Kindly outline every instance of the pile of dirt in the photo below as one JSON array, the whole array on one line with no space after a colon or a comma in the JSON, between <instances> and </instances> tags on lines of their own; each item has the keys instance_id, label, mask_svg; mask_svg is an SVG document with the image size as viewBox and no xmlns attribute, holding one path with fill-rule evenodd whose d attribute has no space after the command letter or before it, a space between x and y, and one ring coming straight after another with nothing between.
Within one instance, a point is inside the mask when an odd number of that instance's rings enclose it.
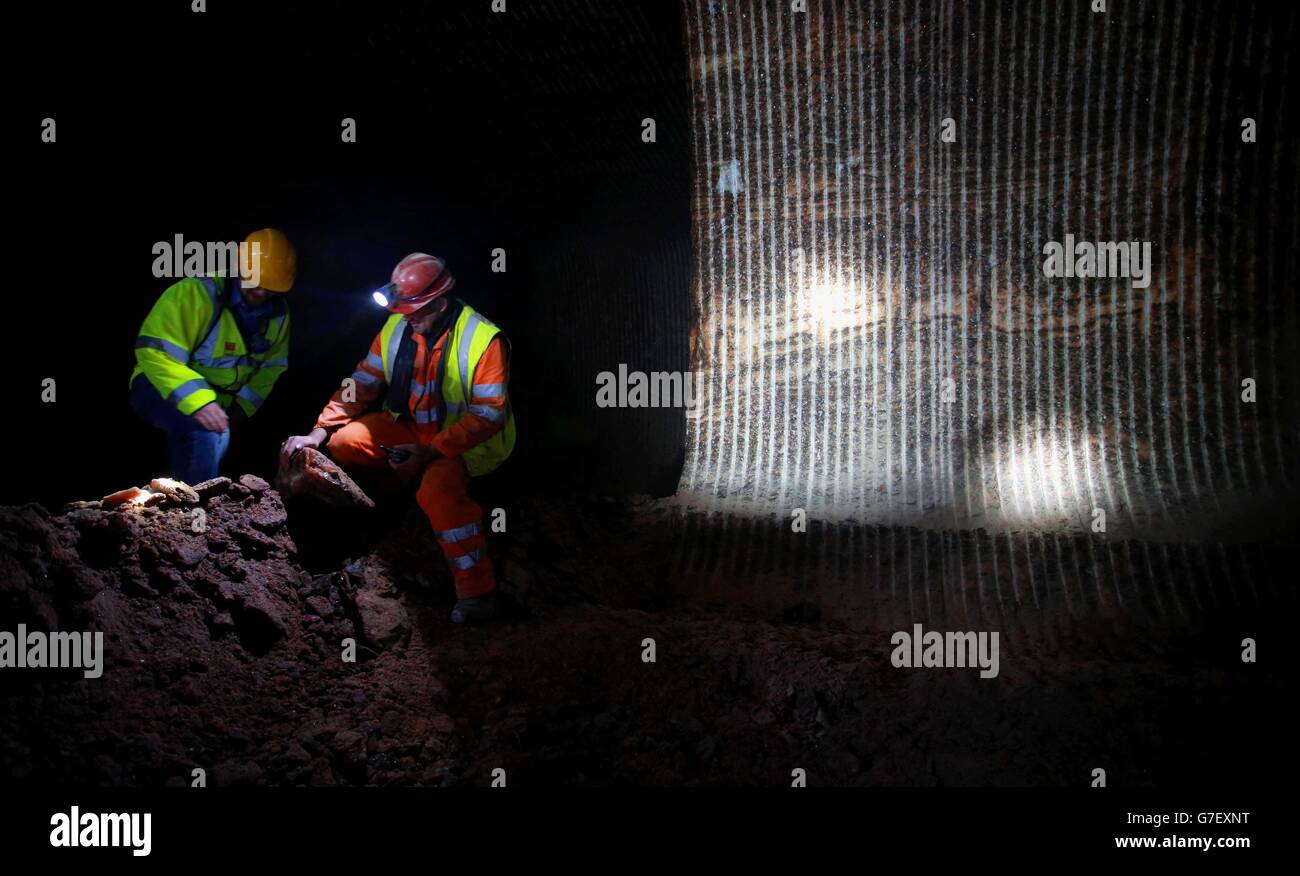
<instances>
[{"instance_id":1,"label":"pile of dirt","mask_svg":"<svg viewBox=\"0 0 1300 876\"><path fill-rule=\"evenodd\" d=\"M969 671L909 672L891 668L889 631L848 632L796 611L779 618L669 605L664 586L666 546L646 526L648 506L602 500L542 500L516 513L506 534L491 536L508 603L505 618L480 628L450 623L451 581L426 522L415 508L377 536L356 537L353 558L328 571L306 563L280 494L256 477L199 484L197 503L179 494L149 506L79 503L56 515L36 505L0 509L0 628L103 631L106 652L102 677L44 669L0 670L0 781L147 787L189 785L201 768L209 785L486 785L503 768L511 785L790 784L793 770L805 770L810 784L1087 784L1094 766L1107 767L1114 784L1196 783L1229 778L1203 750L1226 752L1234 736L1259 732L1252 712L1282 687L1273 676L1206 655L1205 641L1187 637L1125 654L1099 647L1091 653L1062 655L1027 640L1003 640L1003 672L996 684ZM1198 767L1182 775L1164 768L1185 753Z\"/></svg>"},{"instance_id":2,"label":"pile of dirt","mask_svg":"<svg viewBox=\"0 0 1300 876\"><path fill-rule=\"evenodd\" d=\"M0 508L0 614L7 630L103 632L105 669L98 679L67 670L0 671L0 775L10 780L140 786L189 785L195 768L204 770L209 784L436 784L483 779L466 758L467 720L451 711L457 687L486 666L457 656L468 646L526 661L536 642L510 644L531 616L598 595L607 570L594 565L577 575L576 537L548 526L496 543L508 618L487 629L462 629L447 619L453 588L436 542L418 509L380 523L305 502L299 516L318 528L302 537L338 546L349 539L357 557L330 571L310 571L288 526L289 513L279 493L261 479L248 474L235 481L219 477L185 493L133 488L98 501L74 503L55 515L38 505ZM620 576L623 598L642 592L634 574ZM564 623L543 629L563 640L575 633Z\"/></svg>"}]
</instances>

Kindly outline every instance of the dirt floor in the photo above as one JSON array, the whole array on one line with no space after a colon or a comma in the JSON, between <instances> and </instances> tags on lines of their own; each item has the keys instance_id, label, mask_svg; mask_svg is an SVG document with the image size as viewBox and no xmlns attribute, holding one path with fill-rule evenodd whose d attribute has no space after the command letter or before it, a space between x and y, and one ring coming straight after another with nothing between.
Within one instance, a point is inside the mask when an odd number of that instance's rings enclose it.
<instances>
[{"instance_id":1,"label":"dirt floor","mask_svg":"<svg viewBox=\"0 0 1300 876\"><path fill-rule=\"evenodd\" d=\"M1230 784L1264 765L1270 740L1285 733L1266 704L1281 701L1281 673L1237 660L1235 630L1204 626L1141 636L1074 636L1070 647L1022 629L1004 633L1000 677L982 680L976 670L899 670L890 665L889 630L850 630L797 606L778 615L682 602L670 593L672 527L650 525L654 503L571 500L536 503L491 542L508 598L507 616L484 627L462 628L450 623L451 582L423 518L409 506L361 519L305 505L288 514L278 492L249 475L204 488L205 532L193 532L193 507L178 503L116 512L87 502L55 516L36 505L0 510L0 628L103 630L106 653L103 677L85 680L78 671L0 671L0 782L150 787L187 785L200 767L211 785L488 785L502 768L510 785L787 785L803 769L809 785L1088 785L1097 767L1116 785ZM358 640L356 662L342 659L347 638Z\"/></svg>"}]
</instances>

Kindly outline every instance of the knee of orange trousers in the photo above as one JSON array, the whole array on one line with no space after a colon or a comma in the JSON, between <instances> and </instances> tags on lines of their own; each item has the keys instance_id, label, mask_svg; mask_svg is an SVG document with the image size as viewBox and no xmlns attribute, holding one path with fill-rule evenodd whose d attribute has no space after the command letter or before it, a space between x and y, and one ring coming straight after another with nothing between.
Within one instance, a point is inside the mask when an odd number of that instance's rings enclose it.
<instances>
[{"instance_id":1,"label":"knee of orange trousers","mask_svg":"<svg viewBox=\"0 0 1300 876\"><path fill-rule=\"evenodd\" d=\"M472 523L479 523L482 511L480 507L468 494L469 477L461 460L441 457L426 467L417 494L417 501L429 520L432 527L439 532L459 528Z\"/></svg>"},{"instance_id":2,"label":"knee of orange trousers","mask_svg":"<svg viewBox=\"0 0 1300 876\"><path fill-rule=\"evenodd\" d=\"M347 424L333 433L326 446L331 457L342 466L376 466L386 463L386 456L379 448L380 444L392 445L413 442L413 436L408 428L385 413L379 412L365 415Z\"/></svg>"}]
</instances>

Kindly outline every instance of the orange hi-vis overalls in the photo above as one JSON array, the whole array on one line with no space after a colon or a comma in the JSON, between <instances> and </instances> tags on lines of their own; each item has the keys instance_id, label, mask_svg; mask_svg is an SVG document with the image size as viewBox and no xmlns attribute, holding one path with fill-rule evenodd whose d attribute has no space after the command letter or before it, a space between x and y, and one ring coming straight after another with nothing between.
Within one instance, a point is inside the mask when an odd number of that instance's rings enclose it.
<instances>
[{"instance_id":1,"label":"orange hi-vis overalls","mask_svg":"<svg viewBox=\"0 0 1300 876\"><path fill-rule=\"evenodd\" d=\"M345 388L336 391L314 425L332 433L326 450L343 467L387 469L388 457L379 445L417 444L433 446L441 455L425 468L417 493L417 501L429 520L453 574L458 599L483 595L495 589L495 576L485 546L481 508L467 493L470 476L461 455L503 430L508 412L508 365L504 339L499 335L492 338L473 370L472 395L466 412L447 429L437 422L439 361L452 333L451 326L433 340L414 332L415 347L407 414L398 418L386 411L367 412L387 393L382 334L376 335L366 358L359 362L353 376L355 397L344 402Z\"/></svg>"}]
</instances>

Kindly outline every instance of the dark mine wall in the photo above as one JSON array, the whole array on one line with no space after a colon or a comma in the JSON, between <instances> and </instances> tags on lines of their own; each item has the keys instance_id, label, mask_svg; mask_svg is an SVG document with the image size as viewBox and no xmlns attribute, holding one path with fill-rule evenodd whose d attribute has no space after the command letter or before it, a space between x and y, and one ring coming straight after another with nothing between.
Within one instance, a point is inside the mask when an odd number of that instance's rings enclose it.
<instances>
[{"instance_id":1,"label":"dark mine wall","mask_svg":"<svg viewBox=\"0 0 1300 876\"><path fill-rule=\"evenodd\" d=\"M685 10L693 111L696 341L691 360L704 379L704 417L688 421L686 463L678 496L687 514L682 570L697 593L740 577L731 591L752 599L769 587L752 579L784 579L785 591L856 604L878 598L903 611L1040 605L1039 595L1064 614L1161 602L1148 585L1125 598L1125 588L1172 573L1189 605L1197 592L1254 593L1260 568L1222 543L1254 541L1294 525L1298 388L1295 283L1297 163L1290 46L1296 35L1295 13L1246 3L1116 2L1103 14L1080 2L809 3L804 13L789 4L686 1ZM1153 263L1149 287L1137 288L1127 279L1045 277L1043 246L1068 234L1087 241L1149 241ZM1242 142L1242 118L1256 120L1258 141ZM798 508L807 513L808 535L793 530ZM1242 401L1246 378L1255 381L1256 401Z\"/></svg>"}]
</instances>

